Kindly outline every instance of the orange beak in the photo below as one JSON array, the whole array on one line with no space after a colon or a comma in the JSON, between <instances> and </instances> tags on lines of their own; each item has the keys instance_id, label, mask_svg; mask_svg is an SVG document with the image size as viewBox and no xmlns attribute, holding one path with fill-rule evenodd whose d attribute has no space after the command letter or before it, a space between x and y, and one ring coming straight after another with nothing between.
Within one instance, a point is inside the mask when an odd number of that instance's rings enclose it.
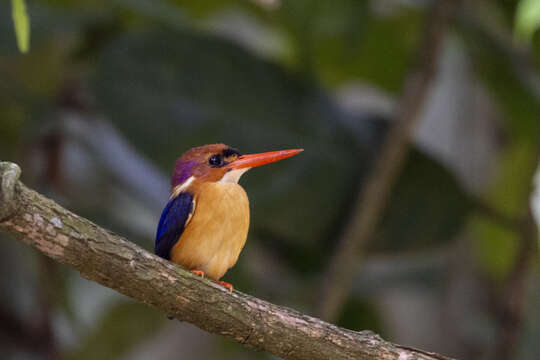
<instances>
[{"instance_id":1,"label":"orange beak","mask_svg":"<svg viewBox=\"0 0 540 360\"><path fill-rule=\"evenodd\" d=\"M228 165L229 168L235 169L250 168L259 166L275 162L294 156L303 151L303 149L290 149L286 150L274 151L269 152L253 154L243 155Z\"/></svg>"}]
</instances>

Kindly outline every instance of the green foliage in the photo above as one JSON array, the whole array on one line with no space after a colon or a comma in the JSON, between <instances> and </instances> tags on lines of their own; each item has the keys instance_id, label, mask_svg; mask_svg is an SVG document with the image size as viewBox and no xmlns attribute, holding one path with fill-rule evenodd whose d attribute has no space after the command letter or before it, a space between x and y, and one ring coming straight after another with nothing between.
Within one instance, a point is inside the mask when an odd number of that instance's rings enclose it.
<instances>
[{"instance_id":1,"label":"green foliage","mask_svg":"<svg viewBox=\"0 0 540 360\"><path fill-rule=\"evenodd\" d=\"M472 207L469 197L461 185L449 170L430 157L414 149L409 156L405 167L392 193L390 203L376 237L372 242L372 249L388 251L420 249L432 246L440 245L452 240L462 227Z\"/></svg>"},{"instance_id":2,"label":"green foliage","mask_svg":"<svg viewBox=\"0 0 540 360\"><path fill-rule=\"evenodd\" d=\"M22 53L26 53L29 49L30 37L30 24L24 0L12 0L12 17L14 25L18 48Z\"/></svg>"},{"instance_id":3,"label":"green foliage","mask_svg":"<svg viewBox=\"0 0 540 360\"><path fill-rule=\"evenodd\" d=\"M515 34L518 39L525 41L530 41L536 31L540 25L540 0L520 0L516 11L515 20Z\"/></svg>"},{"instance_id":4,"label":"green foliage","mask_svg":"<svg viewBox=\"0 0 540 360\"><path fill-rule=\"evenodd\" d=\"M25 113L23 108L18 104L16 102L5 99L0 99L0 119L3 119L2 124L2 134L0 137L0 154L2 154L2 158L8 161L14 161L17 155L16 150L20 144L22 130L25 125Z\"/></svg>"},{"instance_id":5,"label":"green foliage","mask_svg":"<svg viewBox=\"0 0 540 360\"><path fill-rule=\"evenodd\" d=\"M469 196L451 172L431 157L417 150L413 149L391 195L388 207L385 212L381 224L369 244L369 251L374 252L392 252L418 250L439 246L450 242L462 228L471 212L473 205ZM333 190L333 196L342 196L342 211L335 214L324 213L329 218L320 219L328 225L321 241L297 244L274 227L263 227L259 225L256 229L257 241L263 244L287 262L291 268L304 274L318 275L319 271L325 268L329 253L331 253L345 224L349 220L352 203L349 189L356 194L360 176L359 174L354 183L346 185L341 184ZM302 221L310 222L309 218Z\"/></svg>"},{"instance_id":6,"label":"green foliage","mask_svg":"<svg viewBox=\"0 0 540 360\"><path fill-rule=\"evenodd\" d=\"M374 16L370 10L369 2L364 0L316 1L303 0L305 1L284 1L275 18L277 25L285 28L294 45L293 59L286 59L300 71L315 76L325 84L331 86L339 85L356 77L363 79L391 92L397 92L401 87L404 75L412 54L418 43L423 14L420 10L404 7L392 14L383 16Z\"/></svg>"},{"instance_id":7,"label":"green foliage","mask_svg":"<svg viewBox=\"0 0 540 360\"><path fill-rule=\"evenodd\" d=\"M519 77L517 66L511 62L508 56L493 39L488 38L486 34L476 29L465 29L464 38L468 47L469 53L472 57L477 75L486 84L499 105L503 115L503 120L511 138L522 140L533 143L540 133L540 123L538 119L540 115L540 105L534 95L524 84Z\"/></svg>"},{"instance_id":8,"label":"green foliage","mask_svg":"<svg viewBox=\"0 0 540 360\"><path fill-rule=\"evenodd\" d=\"M464 28L463 35L475 65L476 72L481 80L491 92L500 108L505 129L509 140L500 155L500 162L497 176L485 194L488 204L513 217L521 217L528 210L532 176L538 165L538 154L537 145L540 141L540 102L520 76L521 69L510 59L510 55L496 42L479 29L471 28ZM502 282L514 264L518 238L515 233L502 228L497 223L484 218L474 217L469 223L473 236L472 241L476 256L483 269L495 279Z\"/></svg>"},{"instance_id":9,"label":"green foliage","mask_svg":"<svg viewBox=\"0 0 540 360\"><path fill-rule=\"evenodd\" d=\"M508 229L500 226L497 223L483 217L475 216L470 220L470 227L473 234L472 241L472 250L478 262L484 271L493 279L500 282L504 280L515 263L517 252L517 247L520 240L516 234Z\"/></svg>"},{"instance_id":10,"label":"green foliage","mask_svg":"<svg viewBox=\"0 0 540 360\"><path fill-rule=\"evenodd\" d=\"M222 0L218 1L212 0L201 0L197 1L185 0L171 0L170 2L177 6L179 8L185 9L189 12L191 16L198 17L202 17L210 15L215 13L221 10L229 8L233 6L245 6L248 1L244 0Z\"/></svg>"},{"instance_id":11,"label":"green foliage","mask_svg":"<svg viewBox=\"0 0 540 360\"><path fill-rule=\"evenodd\" d=\"M337 74L332 77L343 81L353 76L357 76L395 94L401 89L405 73L411 64L414 53L418 46L422 27L423 13L417 10L402 10L394 15L381 18L370 18L365 26L365 36L361 46L354 48L345 43L340 44L340 49L346 49L347 53L330 63L327 70L341 71ZM330 50L327 54L340 53ZM374 36L368 34L379 34Z\"/></svg>"},{"instance_id":12,"label":"green foliage","mask_svg":"<svg viewBox=\"0 0 540 360\"><path fill-rule=\"evenodd\" d=\"M521 142L513 144L506 150L501 163L499 176L489 190L487 195L489 203L495 208L512 217L517 218L524 216L528 210L531 187L531 179L537 167L537 156L536 145ZM481 217L473 217L470 223L471 229L474 236L472 241L475 253L484 269L494 278L498 280L504 280L515 263L518 244L521 240L516 232L500 227L497 223Z\"/></svg>"},{"instance_id":13,"label":"green foliage","mask_svg":"<svg viewBox=\"0 0 540 360\"><path fill-rule=\"evenodd\" d=\"M374 11L374 0L281 0L278 7L266 8L254 0L199 1L177 0L41 0L32 5L32 51L22 58L14 47L8 2L0 3L0 123L0 153L9 159L23 152L58 110L57 99L73 76L89 87L88 94L95 99L95 109L116 126L137 151L144 154L168 174L177 155L191 146L220 141L234 145L245 153L297 146L307 149L300 157L251 172L241 180L251 199L252 223L247 248L253 244L286 270L298 281L290 295L294 299L311 299L313 295L300 293L315 285L350 216L350 212L382 137L370 128L371 115L344 112L334 100L334 89L346 83L360 82L398 96L421 37L426 13L424 8L403 5L391 6L390 11ZM468 195L450 171L437 160L413 148L397 183L370 250L380 252L412 251L449 242L468 225L474 255L484 271L494 279L503 280L514 262L518 242L515 234L479 214L471 216L472 205ZM467 45L466 56L475 66L466 75L473 84L478 79L501 112L505 137L494 179L484 194L486 203L511 216L521 216L526 208L530 178L535 164L535 147L540 141L540 104L511 59L493 38L458 21L456 27ZM132 303L114 305L67 358L117 358L157 329L164 316ZM211 23L233 13L274 32L286 49L270 59L257 56L239 41L214 30ZM350 299L340 324L355 329L368 328L376 330L380 327L375 308L366 300ZM516 15L516 36L535 44L537 67L540 47L533 35L538 26L537 1L522 0ZM226 275L242 290L255 293L262 287L246 269L254 259L241 257L240 264ZM13 0L13 15L18 42L21 51L30 31L23 1ZM516 5L514 1L497 0L493 5L508 33ZM102 225L114 227L100 207L93 210L93 219ZM395 285L412 280L425 282L426 271L395 280ZM445 286L439 273L427 280ZM239 31L251 34L250 29L239 26Z\"/></svg>"}]
</instances>

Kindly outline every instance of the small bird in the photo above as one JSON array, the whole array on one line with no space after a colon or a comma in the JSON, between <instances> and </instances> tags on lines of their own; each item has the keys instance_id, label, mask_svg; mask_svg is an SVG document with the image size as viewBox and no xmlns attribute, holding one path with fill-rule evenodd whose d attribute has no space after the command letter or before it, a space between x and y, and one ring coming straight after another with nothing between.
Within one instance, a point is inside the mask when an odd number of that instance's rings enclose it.
<instances>
[{"instance_id":1,"label":"small bird","mask_svg":"<svg viewBox=\"0 0 540 360\"><path fill-rule=\"evenodd\" d=\"M224 144L212 144L193 148L184 153L176 162L171 181L171 194L169 200L162 213L157 230L155 241L155 254L180 265L195 274L217 281L232 292L233 286L219 279L234 265L246 241L250 221L249 200L244 190L238 183L241 175L251 168L282 160L300 153L304 149L293 149L246 155L242 155L239 151Z\"/></svg>"}]
</instances>

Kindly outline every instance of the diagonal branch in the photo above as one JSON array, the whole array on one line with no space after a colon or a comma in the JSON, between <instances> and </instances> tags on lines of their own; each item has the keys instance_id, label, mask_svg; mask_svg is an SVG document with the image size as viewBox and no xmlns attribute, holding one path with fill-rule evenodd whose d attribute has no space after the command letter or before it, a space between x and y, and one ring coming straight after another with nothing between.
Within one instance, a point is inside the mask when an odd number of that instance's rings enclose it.
<instances>
[{"instance_id":1,"label":"diagonal branch","mask_svg":"<svg viewBox=\"0 0 540 360\"><path fill-rule=\"evenodd\" d=\"M189 322L206 331L231 338L247 347L262 350L287 359L438 359L445 358L439 355L399 346L386 341L370 331L357 332L338 327L290 309L272 304L236 291L231 294L215 283L195 276L179 267L152 254L124 239L63 208L59 205L23 185L18 179L19 173L18 166L12 163L0 162L0 229L57 261L77 269L83 277L109 287L183 321Z\"/></svg>"},{"instance_id":2,"label":"diagonal branch","mask_svg":"<svg viewBox=\"0 0 540 360\"><path fill-rule=\"evenodd\" d=\"M353 281L353 269L375 230L386 206L394 184L406 160L411 136L420 119L420 114L429 90L435 76L445 36L450 25L450 21L459 2L455 0L441 0L435 2L429 14L423 41L419 49L418 62L408 75L404 85L403 96L398 107L395 121L388 134L381 149L381 153L357 199L349 222L331 260L323 285L323 291L319 307L319 315L330 322L336 320L348 294Z\"/></svg>"}]
</instances>

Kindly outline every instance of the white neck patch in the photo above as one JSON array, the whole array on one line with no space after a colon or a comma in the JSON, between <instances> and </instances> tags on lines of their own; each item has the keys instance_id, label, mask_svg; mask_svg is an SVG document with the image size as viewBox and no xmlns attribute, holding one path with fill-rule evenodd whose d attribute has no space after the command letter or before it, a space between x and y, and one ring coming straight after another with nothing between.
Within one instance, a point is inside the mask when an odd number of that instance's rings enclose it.
<instances>
[{"instance_id":1,"label":"white neck patch","mask_svg":"<svg viewBox=\"0 0 540 360\"><path fill-rule=\"evenodd\" d=\"M232 170L226 173L225 174L219 181L219 183L238 183L238 182L240 178L244 173L250 169L251 168L244 168L240 169Z\"/></svg>"},{"instance_id":2,"label":"white neck patch","mask_svg":"<svg viewBox=\"0 0 540 360\"><path fill-rule=\"evenodd\" d=\"M191 176L181 184L176 186L173 190L171 194L171 198L175 197L176 196L189 187L189 185L195 180L195 176Z\"/></svg>"}]
</instances>

